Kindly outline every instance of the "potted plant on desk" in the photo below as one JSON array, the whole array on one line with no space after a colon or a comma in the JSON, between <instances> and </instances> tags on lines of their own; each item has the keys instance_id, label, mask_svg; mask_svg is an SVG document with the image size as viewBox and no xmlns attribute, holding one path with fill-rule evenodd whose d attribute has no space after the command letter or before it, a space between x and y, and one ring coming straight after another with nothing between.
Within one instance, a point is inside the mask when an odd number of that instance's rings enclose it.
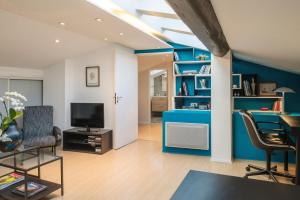
<instances>
[{"instance_id":1,"label":"potted plant on desk","mask_svg":"<svg viewBox=\"0 0 300 200\"><path fill-rule=\"evenodd\" d=\"M23 114L24 106L23 102L27 101L26 97L16 92L6 92L4 96L0 97L0 101L4 106L5 110L5 114L4 114L0 112L0 120L1 124L0 129L0 151L5 152L14 151L22 143L23 137L22 132L18 129L16 121L16 119L20 118ZM9 104L10 108L7 108Z\"/></svg>"}]
</instances>

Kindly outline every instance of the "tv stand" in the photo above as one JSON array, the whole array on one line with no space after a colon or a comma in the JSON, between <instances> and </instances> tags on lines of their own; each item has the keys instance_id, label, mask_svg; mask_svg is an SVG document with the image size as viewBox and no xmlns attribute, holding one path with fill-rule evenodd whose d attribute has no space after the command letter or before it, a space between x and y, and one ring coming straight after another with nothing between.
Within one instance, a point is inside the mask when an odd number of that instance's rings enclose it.
<instances>
[{"instance_id":1,"label":"tv stand","mask_svg":"<svg viewBox=\"0 0 300 200\"><path fill-rule=\"evenodd\" d=\"M112 149L112 130L108 129L89 129L77 128L74 128L63 131L63 150L66 151L74 151L92 153L103 154L108 151Z\"/></svg>"},{"instance_id":2,"label":"tv stand","mask_svg":"<svg viewBox=\"0 0 300 200\"><path fill-rule=\"evenodd\" d=\"M77 132L89 133L93 132L92 133L96 132L100 132L101 129L97 129L85 128L77 128Z\"/></svg>"}]
</instances>

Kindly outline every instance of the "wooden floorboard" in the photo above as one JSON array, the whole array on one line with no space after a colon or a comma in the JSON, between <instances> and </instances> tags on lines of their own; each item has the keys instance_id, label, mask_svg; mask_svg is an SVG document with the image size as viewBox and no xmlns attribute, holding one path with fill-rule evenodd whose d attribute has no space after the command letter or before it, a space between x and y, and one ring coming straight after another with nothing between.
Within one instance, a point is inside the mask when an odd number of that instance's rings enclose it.
<instances>
[{"instance_id":1,"label":"wooden floorboard","mask_svg":"<svg viewBox=\"0 0 300 200\"><path fill-rule=\"evenodd\" d=\"M245 172L245 166L249 163L264 166L264 162L259 162L240 160L235 161L231 164L211 162L209 157L162 153L161 148L161 125L156 124L154 125L148 125L140 126L140 137L137 141L118 150L113 150L103 155L90 154L73 152L58 152L64 156L65 188L65 196L62 198L59 191L47 197L48 199L71 200L97 200L101 199L116 200L120 199L123 200L160 200L169 199L180 184L190 169L236 176L243 176ZM59 162L42 167L42 178L47 180L59 182ZM258 179L269 180L264 175ZM294 172L294 166L291 166L291 172ZM280 165L278 170L282 170L282 165ZM288 182L284 179L279 179L283 182ZM1 173L5 171L1 168Z\"/></svg>"}]
</instances>

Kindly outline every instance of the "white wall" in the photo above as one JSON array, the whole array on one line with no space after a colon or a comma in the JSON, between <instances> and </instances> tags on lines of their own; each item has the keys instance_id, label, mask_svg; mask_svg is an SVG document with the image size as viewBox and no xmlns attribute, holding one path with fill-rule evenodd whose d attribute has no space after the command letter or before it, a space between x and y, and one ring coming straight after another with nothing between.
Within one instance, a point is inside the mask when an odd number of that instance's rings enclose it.
<instances>
[{"instance_id":1,"label":"white wall","mask_svg":"<svg viewBox=\"0 0 300 200\"><path fill-rule=\"evenodd\" d=\"M62 62L55 65L51 66L50 66L44 70L43 96L43 104L46 105L52 105L54 109L54 125L60 127L61 129L65 129L66 127L65 112L65 62Z\"/></svg>"},{"instance_id":2,"label":"white wall","mask_svg":"<svg viewBox=\"0 0 300 200\"><path fill-rule=\"evenodd\" d=\"M104 103L105 107L105 128L113 128L113 114L114 74L114 49L113 45L108 45L91 53L74 58L70 58L58 64L49 67L44 70L44 105L54 105L54 124L64 129L71 128L70 119L70 102L81 102L86 103L90 102L97 103ZM85 66L100 66L100 87L86 87L85 72Z\"/></svg>"},{"instance_id":3,"label":"white wall","mask_svg":"<svg viewBox=\"0 0 300 200\"><path fill-rule=\"evenodd\" d=\"M104 103L105 107L105 128L112 129L114 130L114 148L118 148L136 139L138 131L138 105L137 84L137 59L132 49L127 48L119 45L109 44L108 45L88 54L73 58L69 58L59 64L51 66L44 70L44 104L53 105L55 113L54 116L54 123L66 130L71 127L70 120L70 102L96 103ZM122 123L125 112L121 112L120 122L115 123L116 120L115 115L117 109L114 103L114 92L117 90L115 82L123 80L122 89L125 93L123 96L128 95L131 99L126 104L126 111L130 110L130 115L128 123ZM87 66L100 66L100 87L86 87L85 71ZM129 75L127 69L129 66L135 78L130 78L124 82L124 76ZM115 139L118 131L116 129L116 124L118 124L119 130L119 143L117 144ZM121 69L121 73L117 74L115 69ZM132 84L126 84L132 81Z\"/></svg>"},{"instance_id":4,"label":"white wall","mask_svg":"<svg viewBox=\"0 0 300 200\"><path fill-rule=\"evenodd\" d=\"M232 162L232 87L232 56L230 51L224 57L220 57L212 56L212 81L211 102L212 106L211 113L211 161L228 162Z\"/></svg>"},{"instance_id":5,"label":"white wall","mask_svg":"<svg viewBox=\"0 0 300 200\"><path fill-rule=\"evenodd\" d=\"M114 104L113 100L114 92L114 47L111 45L107 45L96 51L86 55L81 56L74 58L66 59L66 119L67 127L70 127L70 113L69 111L71 102L94 103L104 103L105 111L105 128L113 128L113 114ZM85 72L85 66L100 66L100 87L86 87Z\"/></svg>"},{"instance_id":6,"label":"white wall","mask_svg":"<svg viewBox=\"0 0 300 200\"><path fill-rule=\"evenodd\" d=\"M35 69L24 68L20 67L16 67L0 66L0 77L3 78L10 78L15 79L13 78L20 79L36 79L40 80L43 79L43 74L44 76L43 70Z\"/></svg>"}]
</instances>

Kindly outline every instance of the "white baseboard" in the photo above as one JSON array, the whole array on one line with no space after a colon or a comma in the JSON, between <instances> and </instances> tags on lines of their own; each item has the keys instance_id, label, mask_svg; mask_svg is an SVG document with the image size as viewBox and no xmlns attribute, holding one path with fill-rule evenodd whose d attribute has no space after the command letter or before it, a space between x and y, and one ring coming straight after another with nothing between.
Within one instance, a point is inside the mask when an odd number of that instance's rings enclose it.
<instances>
[{"instance_id":1,"label":"white baseboard","mask_svg":"<svg viewBox=\"0 0 300 200\"><path fill-rule=\"evenodd\" d=\"M228 159L216 158L211 157L210 161L211 160L213 162L218 162L232 164L233 160L232 162L232 159Z\"/></svg>"},{"instance_id":2,"label":"white baseboard","mask_svg":"<svg viewBox=\"0 0 300 200\"><path fill-rule=\"evenodd\" d=\"M145 121L144 121L139 121L138 124L141 125L147 125L152 123Z\"/></svg>"}]
</instances>

